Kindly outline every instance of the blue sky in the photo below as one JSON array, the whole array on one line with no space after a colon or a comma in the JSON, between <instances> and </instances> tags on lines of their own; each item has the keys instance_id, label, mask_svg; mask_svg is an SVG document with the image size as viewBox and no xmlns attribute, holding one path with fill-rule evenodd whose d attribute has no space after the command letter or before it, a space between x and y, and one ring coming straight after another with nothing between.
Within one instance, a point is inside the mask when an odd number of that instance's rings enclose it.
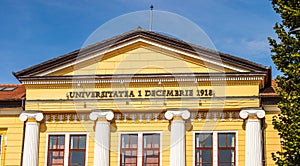
<instances>
[{"instance_id":1,"label":"blue sky","mask_svg":"<svg viewBox=\"0 0 300 166\"><path fill-rule=\"evenodd\" d=\"M217 50L259 63L266 66L272 66L273 77L280 73L275 69L271 59L271 55L267 39L267 36L276 37L272 28L275 22L280 20L279 16L273 11L270 0L186 0L188 1L177 0L84 0L0 0L0 55L1 59L0 72L0 83L19 83L12 74L13 71L18 71L77 49L81 48L89 36L99 27L109 21L121 15L138 11L147 10L152 3L155 10L172 12L188 19L197 25L204 31L214 44ZM159 19L154 16L153 23L154 30Z\"/></svg>"}]
</instances>

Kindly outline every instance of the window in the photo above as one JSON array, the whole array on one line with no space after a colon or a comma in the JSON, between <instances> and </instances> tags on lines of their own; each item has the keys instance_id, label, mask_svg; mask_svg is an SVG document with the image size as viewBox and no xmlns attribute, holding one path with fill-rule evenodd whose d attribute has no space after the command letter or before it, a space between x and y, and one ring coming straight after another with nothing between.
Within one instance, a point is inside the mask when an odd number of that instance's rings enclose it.
<instances>
[{"instance_id":1,"label":"window","mask_svg":"<svg viewBox=\"0 0 300 166\"><path fill-rule=\"evenodd\" d=\"M235 134L231 133L219 133L218 136L218 158L219 166L235 166Z\"/></svg>"},{"instance_id":2,"label":"window","mask_svg":"<svg viewBox=\"0 0 300 166\"><path fill-rule=\"evenodd\" d=\"M160 166L160 134L154 133L133 133L131 134L121 134L120 153L120 166Z\"/></svg>"},{"instance_id":3,"label":"window","mask_svg":"<svg viewBox=\"0 0 300 166\"><path fill-rule=\"evenodd\" d=\"M65 142L65 136L63 135L52 135L54 136L49 136L48 154L48 166L63 166L64 164L64 160Z\"/></svg>"},{"instance_id":4,"label":"window","mask_svg":"<svg viewBox=\"0 0 300 166\"><path fill-rule=\"evenodd\" d=\"M209 133L207 132L203 132L195 133L194 138L195 136L194 149L194 160L195 166L216 166L214 165L223 166L235 166L237 165L236 160L236 155L237 157L236 150L236 133L234 132L226 132L214 131ZM216 162L214 164L214 161L218 161Z\"/></svg>"},{"instance_id":5,"label":"window","mask_svg":"<svg viewBox=\"0 0 300 166\"><path fill-rule=\"evenodd\" d=\"M84 135L71 135L70 140L69 160L69 165L72 166L74 165L79 166L79 165L81 166L85 165L85 161L86 145L86 136Z\"/></svg>"},{"instance_id":6,"label":"window","mask_svg":"<svg viewBox=\"0 0 300 166\"><path fill-rule=\"evenodd\" d=\"M138 147L138 135L136 134L123 134L121 140L122 138L121 145L121 166L131 166L137 165L137 161Z\"/></svg>"},{"instance_id":7,"label":"window","mask_svg":"<svg viewBox=\"0 0 300 166\"><path fill-rule=\"evenodd\" d=\"M212 154L213 150L212 139L212 134L197 133L196 135L195 144L195 155L196 159L195 162L196 166L211 166L212 164Z\"/></svg>"},{"instance_id":8,"label":"window","mask_svg":"<svg viewBox=\"0 0 300 166\"><path fill-rule=\"evenodd\" d=\"M144 134L143 137L143 164L144 166L148 165L155 166L159 166L160 158L159 156L160 152L160 135L158 134Z\"/></svg>"},{"instance_id":9,"label":"window","mask_svg":"<svg viewBox=\"0 0 300 166\"><path fill-rule=\"evenodd\" d=\"M0 91L12 91L18 87L0 87Z\"/></svg>"},{"instance_id":10,"label":"window","mask_svg":"<svg viewBox=\"0 0 300 166\"><path fill-rule=\"evenodd\" d=\"M66 166L64 165L73 166L84 166L85 164L86 152L86 135L70 134L52 135L51 133L48 138L48 142L47 161L47 166Z\"/></svg>"}]
</instances>

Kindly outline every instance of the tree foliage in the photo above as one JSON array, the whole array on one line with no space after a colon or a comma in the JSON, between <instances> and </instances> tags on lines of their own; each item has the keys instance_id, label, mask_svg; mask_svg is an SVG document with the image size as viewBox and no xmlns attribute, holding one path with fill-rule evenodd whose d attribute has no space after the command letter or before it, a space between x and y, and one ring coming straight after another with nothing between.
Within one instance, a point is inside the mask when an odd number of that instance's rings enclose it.
<instances>
[{"instance_id":1,"label":"tree foliage","mask_svg":"<svg viewBox=\"0 0 300 166\"><path fill-rule=\"evenodd\" d=\"M284 75L277 76L276 80L277 86L277 91L281 100L279 103L279 108L281 109L281 113L273 118L273 126L279 133L281 140L282 150L272 154L273 159L278 166L300 166L300 39L300 31L293 30L300 27L300 0L272 0L273 9L282 17L281 23L275 23L274 29L279 39L273 39L269 38L269 42L271 47L272 59L276 66Z\"/></svg>"}]
</instances>

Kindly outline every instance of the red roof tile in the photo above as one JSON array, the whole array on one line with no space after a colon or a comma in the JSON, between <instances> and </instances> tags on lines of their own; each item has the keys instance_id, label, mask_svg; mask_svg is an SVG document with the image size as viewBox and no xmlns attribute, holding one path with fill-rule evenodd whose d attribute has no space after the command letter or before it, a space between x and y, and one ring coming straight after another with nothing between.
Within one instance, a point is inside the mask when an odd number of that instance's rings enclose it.
<instances>
[{"instance_id":1,"label":"red roof tile","mask_svg":"<svg viewBox=\"0 0 300 166\"><path fill-rule=\"evenodd\" d=\"M271 86L266 88L266 89L263 90L261 94L263 95L261 96L278 96L278 94L276 92L275 88L276 84L275 80L272 80L271 82Z\"/></svg>"},{"instance_id":2,"label":"red roof tile","mask_svg":"<svg viewBox=\"0 0 300 166\"><path fill-rule=\"evenodd\" d=\"M17 84L0 84L0 100L17 100L23 98L21 97L25 97L26 91L25 87L23 86L25 85ZM9 89L14 88L14 87L16 88L11 90Z\"/></svg>"}]
</instances>

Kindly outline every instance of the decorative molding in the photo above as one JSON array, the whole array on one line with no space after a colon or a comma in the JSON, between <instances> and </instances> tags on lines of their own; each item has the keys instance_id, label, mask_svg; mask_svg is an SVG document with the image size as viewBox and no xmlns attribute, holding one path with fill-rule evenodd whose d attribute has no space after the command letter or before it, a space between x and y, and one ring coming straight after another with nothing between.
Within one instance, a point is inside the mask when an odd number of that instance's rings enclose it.
<instances>
[{"instance_id":1,"label":"decorative molding","mask_svg":"<svg viewBox=\"0 0 300 166\"><path fill-rule=\"evenodd\" d=\"M109 121L113 119L114 117L114 112L113 114L112 110L94 110L90 113L89 118L92 120L97 120L99 118L106 118L106 120L110 120Z\"/></svg>"},{"instance_id":2,"label":"decorative molding","mask_svg":"<svg viewBox=\"0 0 300 166\"><path fill-rule=\"evenodd\" d=\"M19 117L21 121L25 121L29 119L35 119L37 121L42 121L44 117L43 114L44 113L38 112L24 112L22 113L21 113Z\"/></svg>"},{"instance_id":3,"label":"decorative molding","mask_svg":"<svg viewBox=\"0 0 300 166\"><path fill-rule=\"evenodd\" d=\"M139 79L135 78L127 79L102 79L100 80L95 78L93 79L86 79L80 80L76 79L72 80L56 80L50 81L52 80L42 81L44 80L38 81L22 81L23 84L28 85L43 85L64 84L103 84L118 83L122 84L127 83L153 83L174 82L200 82L221 81L259 81L263 80L263 76L257 76L253 77L251 76L247 77L247 76L236 77L220 76L221 77L216 77L196 78L159 78L161 79L153 78L143 79L139 78Z\"/></svg>"},{"instance_id":4,"label":"decorative molding","mask_svg":"<svg viewBox=\"0 0 300 166\"><path fill-rule=\"evenodd\" d=\"M167 112L165 114L166 119L170 120L174 118L172 117L180 117L185 120L191 117L189 116L191 115L189 111L190 110L184 109L169 109L171 110L167 110Z\"/></svg>"},{"instance_id":5,"label":"decorative molding","mask_svg":"<svg viewBox=\"0 0 300 166\"><path fill-rule=\"evenodd\" d=\"M116 122L139 123L145 123L168 122L165 116L165 112L114 112L114 117L113 117ZM214 111L204 112L200 111L198 112L190 112L190 117L191 122L195 123L209 121L240 121L242 120L239 115L239 112L225 112L217 111L219 112ZM45 118L45 123L71 123L88 122L92 122L92 119L90 117L90 113L46 113L44 114Z\"/></svg>"},{"instance_id":6,"label":"decorative molding","mask_svg":"<svg viewBox=\"0 0 300 166\"><path fill-rule=\"evenodd\" d=\"M265 111L260 108L255 108L251 109L242 109L239 114L242 119L246 119L250 116L255 116L260 119L264 118L265 116Z\"/></svg>"}]
</instances>

